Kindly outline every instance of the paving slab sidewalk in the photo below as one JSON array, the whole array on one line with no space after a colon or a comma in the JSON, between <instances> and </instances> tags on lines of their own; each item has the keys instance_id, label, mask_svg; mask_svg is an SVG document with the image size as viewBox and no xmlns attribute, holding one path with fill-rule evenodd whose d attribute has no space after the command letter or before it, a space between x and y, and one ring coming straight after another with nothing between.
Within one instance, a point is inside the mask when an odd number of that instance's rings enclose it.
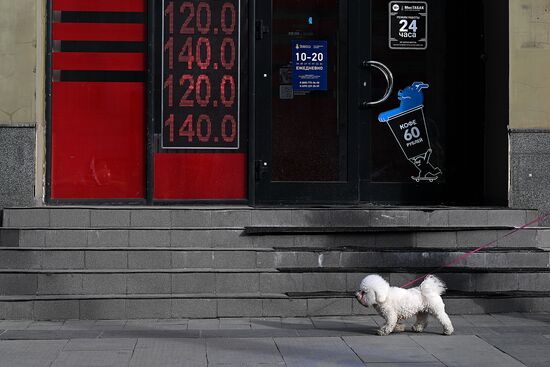
<instances>
[{"instance_id":1,"label":"paving slab sidewalk","mask_svg":"<svg viewBox=\"0 0 550 367\"><path fill-rule=\"evenodd\" d=\"M425 333L406 332L383 337L377 336L376 331L382 321L378 316L296 318L254 318L187 320L73 320L58 322L0 321L0 367L7 367L203 367L234 367L238 366L281 367L329 367L333 366L414 367L468 366L499 367L531 366L535 367L550 366L550 314L512 314L451 316L457 332L452 336L441 336L441 327L432 319Z\"/></svg>"}]
</instances>

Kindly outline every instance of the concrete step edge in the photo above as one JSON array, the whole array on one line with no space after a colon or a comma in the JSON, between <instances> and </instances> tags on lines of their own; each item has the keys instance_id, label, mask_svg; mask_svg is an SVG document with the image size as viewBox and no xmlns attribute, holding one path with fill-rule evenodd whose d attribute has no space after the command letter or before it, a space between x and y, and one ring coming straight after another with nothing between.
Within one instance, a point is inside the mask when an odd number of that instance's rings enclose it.
<instances>
[{"instance_id":1,"label":"concrete step edge","mask_svg":"<svg viewBox=\"0 0 550 367\"><path fill-rule=\"evenodd\" d=\"M243 293L221 294L106 294L102 295L86 294L56 295L30 295L0 296L0 302L43 301L76 300L103 300L126 299L202 299L206 300L211 299L256 299L260 300L281 299L295 300L306 299L355 299L353 292L293 292L291 293ZM535 298L550 298L550 292L546 291L515 291L493 292L449 292L441 296L445 299L484 299Z\"/></svg>"},{"instance_id":2,"label":"concrete step edge","mask_svg":"<svg viewBox=\"0 0 550 367\"><path fill-rule=\"evenodd\" d=\"M550 298L550 291L477 291L473 292L459 291L454 291L450 290L443 294L441 298L517 298ZM285 293L290 299L315 298L355 298L354 292L320 291L322 292L289 292Z\"/></svg>"},{"instance_id":3,"label":"concrete step edge","mask_svg":"<svg viewBox=\"0 0 550 367\"><path fill-rule=\"evenodd\" d=\"M237 251L258 252L274 252L273 247L182 247L152 246L66 246L46 246L12 246L0 246L0 252L5 251L108 251L127 251L131 252L136 251L149 251L153 252L162 251L187 252L233 252Z\"/></svg>"},{"instance_id":4,"label":"concrete step edge","mask_svg":"<svg viewBox=\"0 0 550 367\"><path fill-rule=\"evenodd\" d=\"M283 246L279 244L275 247L256 247L252 245L248 247L232 246L226 244L220 245L214 244L210 247L198 247L181 245L165 246L148 245L144 246L122 245L69 245L32 245L20 244L5 245L0 244L0 251L90 251L130 251L162 251L187 252L192 251L203 252L233 252L237 251L290 253L294 252L323 253L339 252L344 253L394 253L398 252L407 253L422 253L431 252L435 253L468 252L476 249L472 245L452 244L443 245L435 249L432 244L425 246L421 244L414 244L404 251L401 247L395 247L385 244L380 244L378 248L366 245L365 250L361 250L361 246L353 245L354 249L342 249L340 245L332 245L328 244L323 247L317 243L310 246L301 244L298 248L294 245ZM507 242L492 245L476 252L483 253L541 253L550 252L550 244L536 244L530 243L523 246L517 246L523 241L517 241L509 245Z\"/></svg>"},{"instance_id":5,"label":"concrete step edge","mask_svg":"<svg viewBox=\"0 0 550 367\"><path fill-rule=\"evenodd\" d=\"M326 267L312 268L280 267L276 269L282 273L321 273L325 274L330 273L342 274L355 273L396 273L419 274L428 272L434 270L435 266L413 267L399 267L377 266L371 267ZM451 267L438 269L436 273L453 274L504 274L527 273L550 273L550 267L497 267L493 268L487 267L461 266L455 266Z\"/></svg>"},{"instance_id":6,"label":"concrete step edge","mask_svg":"<svg viewBox=\"0 0 550 367\"><path fill-rule=\"evenodd\" d=\"M141 226L120 226L108 227L76 226L1 226L0 230L7 231L122 231L164 231L168 230L173 231L242 231L246 235L270 235L293 234L353 234L386 233L390 232L403 233L426 232L449 232L468 231L497 230L501 231L518 229L518 226L504 225L459 225L438 226L416 225L400 225L372 226L368 225L362 226L351 226L332 225L328 224L324 226L313 225L311 226L290 226L286 225L266 226L201 226L197 227L179 226L159 226L155 227ZM521 230L549 230L550 227L544 226L529 226Z\"/></svg>"},{"instance_id":7,"label":"concrete step edge","mask_svg":"<svg viewBox=\"0 0 550 367\"><path fill-rule=\"evenodd\" d=\"M96 205L61 205L48 205L31 207L27 206L9 206L4 208L4 210L56 210L77 209L102 210L133 210L137 211L144 210L174 210L179 211L196 210L219 211L235 210L252 211L292 210L321 211L329 210L386 211L398 210L423 211L428 212L438 210L499 210L520 211L524 210L533 211L539 211L535 208L523 207L487 206L463 206L429 205L421 206L377 205L375 206L366 204L348 205L345 204L341 205L311 206L309 207L301 205L280 207L271 207L267 206L255 207L243 204L215 205L182 205L160 206L138 205L118 205L114 206Z\"/></svg>"},{"instance_id":8,"label":"concrete step edge","mask_svg":"<svg viewBox=\"0 0 550 367\"><path fill-rule=\"evenodd\" d=\"M9 233L15 233L23 231L29 232L33 231L52 232L86 232L90 233L107 232L126 232L130 231L137 232L160 231L179 232L183 231L192 232L233 232L240 231L244 236L253 237L271 236L276 237L285 235L290 236L308 235L311 236L334 235L370 235L394 233L399 234L428 233L469 232L492 231L505 231L510 232L520 227L506 226L448 226L444 227L436 226L406 226L398 225L394 226L372 227L367 226L361 227L352 226L340 227L332 227L328 225L323 227L288 227L284 226L251 228L247 227L137 227L20 227L0 227L0 232ZM550 230L550 227L536 227L534 226L521 229L523 231L531 231L535 230L546 231Z\"/></svg>"},{"instance_id":9,"label":"concrete step edge","mask_svg":"<svg viewBox=\"0 0 550 367\"><path fill-rule=\"evenodd\" d=\"M0 296L0 302L35 301L47 301L70 300L102 300L125 299L289 299L288 295L275 293L241 293L237 294L103 294L99 295L91 294L52 295L26 295Z\"/></svg>"},{"instance_id":10,"label":"concrete step edge","mask_svg":"<svg viewBox=\"0 0 550 367\"><path fill-rule=\"evenodd\" d=\"M244 273L250 274L261 273L280 273L280 270L273 268L260 268L238 269L232 269L224 268L220 269L210 268L156 268L134 269L126 269L120 268L122 269L0 269L0 275L3 274L136 274L147 274L164 273L182 274L205 273L229 273L233 274Z\"/></svg>"},{"instance_id":11,"label":"concrete step edge","mask_svg":"<svg viewBox=\"0 0 550 367\"><path fill-rule=\"evenodd\" d=\"M290 274L358 274L381 273L387 274L394 273L419 274L428 272L434 270L435 266L415 267L403 267L371 266L369 267L309 267L245 268L234 269L228 268L126 268L104 269L74 269L0 269L0 275L3 274L123 274L146 273L150 274L161 273L185 274L202 273L227 273L236 274L240 273L255 274L271 273ZM449 274L499 274L550 273L550 267L527 267L523 266L513 267L508 266L490 268L486 267L460 266L456 266L447 268L438 269L436 273Z\"/></svg>"},{"instance_id":12,"label":"concrete step edge","mask_svg":"<svg viewBox=\"0 0 550 367\"><path fill-rule=\"evenodd\" d=\"M126 251L130 252L141 251L147 251L154 252L163 251L186 252L259 252L274 252L275 250L269 247L190 247L144 246L90 246L70 246L66 247L62 246L43 246L12 246L0 246L0 253L3 251L107 251Z\"/></svg>"},{"instance_id":13,"label":"concrete step edge","mask_svg":"<svg viewBox=\"0 0 550 367\"><path fill-rule=\"evenodd\" d=\"M484 225L462 225L458 226L454 225L438 226L408 225L366 226L333 226L329 225L323 226L295 226L278 225L274 226L244 226L244 235L273 235L296 234L354 234L385 233L389 232L396 233L436 232L480 231L491 230L513 230L519 227L504 225L496 225L492 226ZM527 227L531 229L536 227Z\"/></svg>"},{"instance_id":14,"label":"concrete step edge","mask_svg":"<svg viewBox=\"0 0 550 367\"><path fill-rule=\"evenodd\" d=\"M37 230L60 231L115 231L126 231L131 230L146 231L163 230L161 231L169 230L200 231L198 230L211 231L234 231L239 230L244 231L245 227L243 226L201 226L197 227L179 226L162 226L158 227L138 226L119 226L109 227L77 226L73 227L69 226L1 226L0 230Z\"/></svg>"},{"instance_id":15,"label":"concrete step edge","mask_svg":"<svg viewBox=\"0 0 550 367\"><path fill-rule=\"evenodd\" d=\"M312 247L302 246L285 247L273 246L271 249L276 252L311 252L315 253L320 252L339 252L346 253L350 252L369 253L417 253L432 252L437 253L460 252L469 252L477 249L478 248L471 245L466 247L396 247L346 246L322 247L310 246ZM539 247L515 247L511 246L507 247L502 247L490 246L477 251L479 253L511 253L515 252L524 253L533 253L531 252L543 253L547 251Z\"/></svg>"},{"instance_id":16,"label":"concrete step edge","mask_svg":"<svg viewBox=\"0 0 550 367\"><path fill-rule=\"evenodd\" d=\"M162 251L185 252L265 252L291 253L295 252L302 253L369 253L375 254L386 253L412 254L423 253L466 253L475 250L475 247L390 247L373 247L345 246L323 247L312 246L272 247L184 247L154 246L122 246L118 245L112 246L105 245L99 246L94 245L86 246L28 246L0 246L0 253L4 251L19 251L23 252L32 251L123 251L133 252L140 251L158 252ZM480 253L501 253L505 254L548 253L550 249L541 247L487 247L475 252Z\"/></svg>"}]
</instances>

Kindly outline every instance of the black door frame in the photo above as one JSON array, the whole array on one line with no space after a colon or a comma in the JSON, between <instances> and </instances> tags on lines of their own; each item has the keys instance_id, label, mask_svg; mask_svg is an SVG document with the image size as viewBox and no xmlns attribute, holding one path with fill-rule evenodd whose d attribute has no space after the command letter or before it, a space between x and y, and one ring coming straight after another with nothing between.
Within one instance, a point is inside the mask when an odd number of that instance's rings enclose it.
<instances>
[{"instance_id":1,"label":"black door frame","mask_svg":"<svg viewBox=\"0 0 550 367\"><path fill-rule=\"evenodd\" d=\"M431 184L411 182L374 182L370 180L373 159L372 140L373 135L371 131L372 125L380 123L370 108L361 109L361 117L358 136L360 137L359 146L359 197L358 201L362 203L373 203L384 205L404 206L411 205L426 205L443 204L447 202L449 193L448 184ZM373 12L372 7L372 0L361 1L361 7L360 11L368 15L369 30L362 34L363 39L370 41L373 32L371 28ZM372 48L374 42L368 42L369 47L363 49L362 60L372 60L377 61ZM392 92L387 102L394 101L400 86L397 79ZM365 95L364 99L369 101L381 97L371 95L372 88L364 88Z\"/></svg>"},{"instance_id":2,"label":"black door frame","mask_svg":"<svg viewBox=\"0 0 550 367\"><path fill-rule=\"evenodd\" d=\"M255 127L250 136L255 143L251 149L250 168L250 176L251 202L256 205L291 204L313 205L318 204L350 204L371 203L391 205L482 205L484 200L480 189L483 185L483 177L479 176L474 180L466 180L455 173L442 182L431 184L412 182L374 182L369 179L372 168L371 133L372 124L378 123L372 110L358 108L361 101L371 101L380 97L372 93L371 83L373 74L379 71L361 69L361 62L372 60L372 0L349 0L348 17L348 40L349 44L348 77L351 83L358 81L353 85L348 85L348 169L350 182L348 186L322 182L299 183L270 181L271 142L270 138L271 124L271 34L272 1L256 2L255 21L257 38L263 35L263 39L253 39L255 60L254 80L256 84L253 95L255 112L250 115ZM462 156L453 144L446 147L452 157L448 163L458 167L455 171L463 168ZM472 31L472 39L478 37L483 41L483 29L479 34ZM476 173L486 172L487 168L480 166ZM400 85L396 86L390 98L394 98ZM485 110L502 108L485 105ZM487 17L483 8L479 8L483 18ZM479 122L482 127L485 123L483 118Z\"/></svg>"},{"instance_id":3,"label":"black door frame","mask_svg":"<svg viewBox=\"0 0 550 367\"><path fill-rule=\"evenodd\" d=\"M345 98L347 106L347 170L348 182L271 182L271 134L272 48L271 40L272 18L272 1L256 2L255 17L254 58L254 78L255 84L253 88L254 105L253 119L255 127L251 132L254 142L250 171L252 175L250 188L254 188L252 198L253 204L350 204L357 203L359 196L358 147L359 95L359 85L351 82L347 84L347 98ZM362 33L368 32L367 27L360 27L359 18L359 6L364 1L350 0L347 5L346 14L340 18L346 21L343 26L347 28L348 40L349 45L359 45ZM358 47L349 46L346 63L347 75L341 76L351 81L363 77L359 65L360 51Z\"/></svg>"}]
</instances>

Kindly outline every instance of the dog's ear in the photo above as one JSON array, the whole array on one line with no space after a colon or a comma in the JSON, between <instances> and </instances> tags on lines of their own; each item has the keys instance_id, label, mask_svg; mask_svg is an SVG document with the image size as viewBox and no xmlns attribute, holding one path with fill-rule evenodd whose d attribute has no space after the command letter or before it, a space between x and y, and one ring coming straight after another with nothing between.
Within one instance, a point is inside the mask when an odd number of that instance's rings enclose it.
<instances>
[{"instance_id":1,"label":"dog's ear","mask_svg":"<svg viewBox=\"0 0 550 367\"><path fill-rule=\"evenodd\" d=\"M378 304L385 302L387 298L389 291L390 287L388 282L378 275L374 274L368 276L363 279L360 285L360 289L365 292L365 297L369 305Z\"/></svg>"},{"instance_id":2,"label":"dog's ear","mask_svg":"<svg viewBox=\"0 0 550 367\"><path fill-rule=\"evenodd\" d=\"M372 305L377 303L376 298L375 292L371 289L369 289L363 293L365 293L365 298L368 305L372 306Z\"/></svg>"},{"instance_id":3,"label":"dog's ear","mask_svg":"<svg viewBox=\"0 0 550 367\"><path fill-rule=\"evenodd\" d=\"M375 289L376 297L376 301L378 304L383 303L386 301L389 291L390 288L388 283L384 281L385 282Z\"/></svg>"},{"instance_id":4,"label":"dog's ear","mask_svg":"<svg viewBox=\"0 0 550 367\"><path fill-rule=\"evenodd\" d=\"M388 291L389 290L384 288L384 289L376 291L376 301L378 304L386 302Z\"/></svg>"},{"instance_id":5,"label":"dog's ear","mask_svg":"<svg viewBox=\"0 0 550 367\"><path fill-rule=\"evenodd\" d=\"M377 289L377 290L370 289L365 292L365 297L369 305L378 304L385 302L387 298L387 292L385 289L381 290Z\"/></svg>"}]
</instances>

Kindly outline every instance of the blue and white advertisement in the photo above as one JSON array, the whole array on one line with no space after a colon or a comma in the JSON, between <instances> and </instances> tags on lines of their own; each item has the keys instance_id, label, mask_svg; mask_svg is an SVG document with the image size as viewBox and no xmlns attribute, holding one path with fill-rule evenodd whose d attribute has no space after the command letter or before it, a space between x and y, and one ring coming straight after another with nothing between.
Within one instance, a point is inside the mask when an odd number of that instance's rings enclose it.
<instances>
[{"instance_id":1,"label":"blue and white advertisement","mask_svg":"<svg viewBox=\"0 0 550 367\"><path fill-rule=\"evenodd\" d=\"M328 64L327 49L327 41L321 40L292 40L293 55L292 82L293 90L298 91L324 91L328 90L327 73Z\"/></svg>"},{"instance_id":2,"label":"blue and white advertisement","mask_svg":"<svg viewBox=\"0 0 550 367\"><path fill-rule=\"evenodd\" d=\"M429 84L422 82L416 82L398 92L399 107L380 113L378 117L379 121L388 125L398 144L405 156L418 170L418 176L410 177L417 182L433 182L439 179L443 174L440 168L433 165L430 161L433 153L426 124L424 113L424 96L422 90L429 88Z\"/></svg>"}]
</instances>

